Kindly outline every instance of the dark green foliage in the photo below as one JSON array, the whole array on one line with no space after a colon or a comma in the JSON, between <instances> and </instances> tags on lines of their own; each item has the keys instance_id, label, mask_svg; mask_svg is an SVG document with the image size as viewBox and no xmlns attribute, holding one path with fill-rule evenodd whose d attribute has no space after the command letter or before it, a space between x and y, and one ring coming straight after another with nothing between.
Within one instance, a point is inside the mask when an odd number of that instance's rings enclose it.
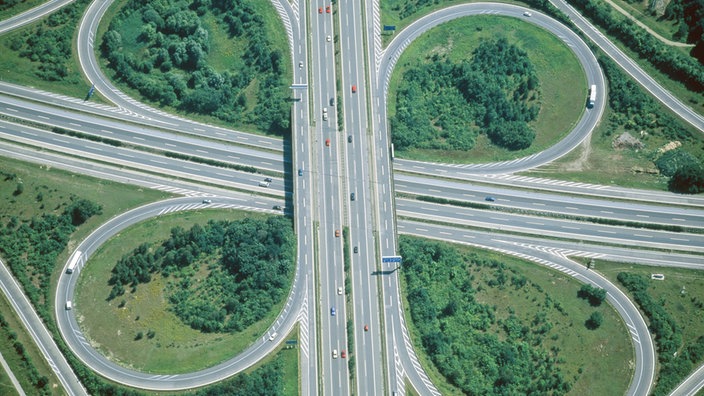
<instances>
[{"instance_id":1,"label":"dark green foliage","mask_svg":"<svg viewBox=\"0 0 704 396\"><path fill-rule=\"evenodd\" d=\"M577 296L580 298L585 299L589 301L590 305L595 306L600 306L603 301L605 300L607 295L606 290L598 287L594 287L588 284L583 284L578 292Z\"/></svg>"},{"instance_id":2,"label":"dark green foliage","mask_svg":"<svg viewBox=\"0 0 704 396\"><path fill-rule=\"evenodd\" d=\"M149 100L190 112L214 116L222 120L238 124L252 124L265 131L283 135L289 128L289 93L281 68L283 56L278 50L272 50L263 19L252 6L252 0L198 1L194 2L159 3L131 0L121 9L121 13L112 22L102 41L101 49L116 77L138 91ZM233 39L246 42L246 48L230 70L215 70L207 63L207 54L211 52L209 34L200 18L213 15L220 27L229 31ZM256 83L257 105L252 109L247 108L245 91ZM136 41L125 25L133 22L138 17L144 25ZM136 54L124 51L123 46L145 48Z\"/></svg>"},{"instance_id":3,"label":"dark green foliage","mask_svg":"<svg viewBox=\"0 0 704 396\"><path fill-rule=\"evenodd\" d=\"M676 49L671 48L663 43L641 28L632 21L613 10L611 6L603 2L583 0L575 0L570 3L584 15L591 19L608 33L618 39L642 58L647 60L659 70L674 80L682 83L690 90L696 92L704 92L704 68L694 59L682 54ZM611 86L610 93L615 90Z\"/></svg>"},{"instance_id":4,"label":"dark green foliage","mask_svg":"<svg viewBox=\"0 0 704 396\"><path fill-rule=\"evenodd\" d=\"M670 177L674 175L679 168L686 164L699 164L698 159L689 153L681 149L674 149L676 150L671 150L664 153L654 162L662 175Z\"/></svg>"},{"instance_id":5,"label":"dark green foliage","mask_svg":"<svg viewBox=\"0 0 704 396\"><path fill-rule=\"evenodd\" d=\"M12 43L13 49L19 51L21 56L29 59L37 65L34 71L39 78L48 81L60 81L68 78L71 61L73 34L81 16L82 12L90 0L78 0L61 8L42 21L20 40Z\"/></svg>"},{"instance_id":6,"label":"dark green foliage","mask_svg":"<svg viewBox=\"0 0 704 396\"><path fill-rule=\"evenodd\" d=\"M483 130L495 145L512 150L528 148L535 138L535 132L526 124L536 118L539 110L536 100L539 96L537 77L526 53L509 43L505 38L482 42L474 52L471 60L453 64L434 55L431 63L409 68L404 74L403 82L398 90L395 116L391 121L394 145L397 150L414 148L448 150L469 150L474 146L477 134Z\"/></svg>"},{"instance_id":7,"label":"dark green foliage","mask_svg":"<svg viewBox=\"0 0 704 396\"><path fill-rule=\"evenodd\" d=\"M648 318L650 324L649 328L654 335L657 344L658 358L661 367L656 386L653 392L654 395L667 395L691 370L692 362L687 354L678 353L682 343L682 334L677 324L664 308L662 302L653 300L647 291L649 278L639 275L622 272L617 275L618 280L633 296L635 301ZM692 348L693 354L698 356L698 352L701 347L702 339Z\"/></svg>"},{"instance_id":8,"label":"dark green foliage","mask_svg":"<svg viewBox=\"0 0 704 396\"><path fill-rule=\"evenodd\" d=\"M204 227L196 225L187 231L181 228L172 229L170 238L155 248L145 243L120 259L113 269L109 284L114 285L107 299L112 299L125 293L124 285L135 287L139 284L149 282L154 274L175 275L174 285L169 292L169 300L176 315L193 328L206 332L240 331L263 317L276 304L284 298L294 262L295 240L289 219L282 217L272 217L265 220L245 219L237 222L211 221ZM198 266L204 261L215 256L219 257L219 266L209 267L211 273L204 279L194 283L189 271L180 271L184 268Z\"/></svg>"},{"instance_id":9,"label":"dark green foliage","mask_svg":"<svg viewBox=\"0 0 704 396\"><path fill-rule=\"evenodd\" d=\"M663 18L671 20L679 21L679 29L676 34L676 38L686 38L687 42L695 45L691 54L702 63L704 63L704 0L673 0L669 2Z\"/></svg>"},{"instance_id":10,"label":"dark green foliage","mask_svg":"<svg viewBox=\"0 0 704 396\"><path fill-rule=\"evenodd\" d=\"M18 196L22 194L24 190L24 184L21 182L17 184L15 191L13 191L13 196Z\"/></svg>"},{"instance_id":11,"label":"dark green foliage","mask_svg":"<svg viewBox=\"0 0 704 396\"><path fill-rule=\"evenodd\" d=\"M239 396L265 396L280 395L284 394L282 373L283 369L283 364L280 359L276 359L271 362L265 364L251 373L242 373L231 379L219 383L206 388L195 391L195 396L218 396L222 395Z\"/></svg>"},{"instance_id":12,"label":"dark green foliage","mask_svg":"<svg viewBox=\"0 0 704 396\"><path fill-rule=\"evenodd\" d=\"M0 10L5 11L3 10L7 10L13 7L18 4L22 3L22 0L2 0L4 1L0 2Z\"/></svg>"},{"instance_id":13,"label":"dark green foliage","mask_svg":"<svg viewBox=\"0 0 704 396\"><path fill-rule=\"evenodd\" d=\"M513 286L524 284L525 279L499 262L480 258L475 255L464 255L444 244L412 238L400 237L400 254L405 258L402 269L407 284L409 305L411 316L424 348L440 372L452 384L468 395L493 394L547 394L558 395L567 393L572 385L564 378L558 363L557 351L548 352L540 349L542 336L550 331L552 324L545 320L545 315L537 314L529 324L513 314L503 320L497 320L495 310L491 305L476 302L475 297L476 291L470 269L475 265L493 269L493 276L487 281L499 288L506 287L510 281ZM499 334L494 333L497 326L501 330Z\"/></svg>"},{"instance_id":14,"label":"dark green foliage","mask_svg":"<svg viewBox=\"0 0 704 396\"><path fill-rule=\"evenodd\" d=\"M598 311L592 313L585 323L586 328L590 329L591 330L595 330L600 327L603 321L603 315L599 312Z\"/></svg>"},{"instance_id":15,"label":"dark green foliage","mask_svg":"<svg viewBox=\"0 0 704 396\"><path fill-rule=\"evenodd\" d=\"M139 331L136 335L134 339L136 341L137 341L142 339L144 335L142 331Z\"/></svg>"},{"instance_id":16,"label":"dark green foliage","mask_svg":"<svg viewBox=\"0 0 704 396\"><path fill-rule=\"evenodd\" d=\"M67 211L71 216L71 221L74 226L78 226L82 224L89 218L93 216L102 214L102 208L97 204L91 201L84 199L79 199L72 202L67 209Z\"/></svg>"},{"instance_id":17,"label":"dark green foliage","mask_svg":"<svg viewBox=\"0 0 704 396\"><path fill-rule=\"evenodd\" d=\"M704 192L704 166L698 163L686 163L677 169L675 173L669 181L668 188L673 192L689 194L696 194Z\"/></svg>"}]
</instances>

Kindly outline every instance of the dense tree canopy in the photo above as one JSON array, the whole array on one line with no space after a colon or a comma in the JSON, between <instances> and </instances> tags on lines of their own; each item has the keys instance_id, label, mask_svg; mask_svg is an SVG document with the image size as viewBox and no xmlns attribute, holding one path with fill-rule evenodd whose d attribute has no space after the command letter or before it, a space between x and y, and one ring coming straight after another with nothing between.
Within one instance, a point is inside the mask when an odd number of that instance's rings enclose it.
<instances>
[{"instance_id":1,"label":"dense tree canopy","mask_svg":"<svg viewBox=\"0 0 704 396\"><path fill-rule=\"evenodd\" d=\"M178 228L172 229L170 238L157 247L145 243L120 259L113 269L109 284L113 286L108 298L112 299L125 293L125 286L130 285L135 289L138 284L149 282L155 274L172 275L171 286L167 292L173 311L186 323L194 328L205 332L240 331L266 315L272 307L283 299L288 289L289 277L294 267L295 241L290 221L283 217L272 217L265 220L246 219L234 222L220 221L211 221L204 227L196 225L189 230ZM204 279L194 279L193 270L207 265L209 272Z\"/></svg>"},{"instance_id":2,"label":"dense tree canopy","mask_svg":"<svg viewBox=\"0 0 704 396\"><path fill-rule=\"evenodd\" d=\"M138 91L150 100L190 112L209 115L237 124L250 124L270 133L282 134L289 130L289 93L281 65L283 54L277 49L272 49L266 26L262 17L253 6L252 0L238 0L156 1L130 0L112 22L102 41L102 51L116 77ZM244 50L236 54L237 58L231 60L231 67L225 70L217 70L208 62L212 46L209 29L203 20L215 18L216 28L226 31L232 41L229 46L243 45ZM135 23L141 27L138 33L133 31Z\"/></svg>"},{"instance_id":3,"label":"dense tree canopy","mask_svg":"<svg viewBox=\"0 0 704 396\"><path fill-rule=\"evenodd\" d=\"M401 150L413 148L451 150L469 150L475 145L477 133L485 133L495 145L512 150L518 150L530 147L536 135L528 123L536 118L539 111L539 85L534 69L525 52L501 39L482 42L474 52L471 60L453 64L436 55L431 58L431 62L412 67L404 73L403 81L397 93L396 114L391 120L393 141L396 149Z\"/></svg>"}]
</instances>

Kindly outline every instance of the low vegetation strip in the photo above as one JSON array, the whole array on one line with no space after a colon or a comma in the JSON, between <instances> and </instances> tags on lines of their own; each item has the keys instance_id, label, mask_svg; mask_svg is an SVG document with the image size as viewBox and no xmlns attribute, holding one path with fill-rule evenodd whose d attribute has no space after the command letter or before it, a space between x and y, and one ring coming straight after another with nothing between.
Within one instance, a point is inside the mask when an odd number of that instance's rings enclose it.
<instances>
[{"instance_id":1,"label":"low vegetation strip","mask_svg":"<svg viewBox=\"0 0 704 396\"><path fill-rule=\"evenodd\" d=\"M620 220L581 216L568 215L542 211L524 210L471 202L466 201L452 200L440 197L428 196L416 196L415 198L420 201L431 202L445 205L449 205L479 209L500 211L501 212L524 214L537 214L547 217L589 222L597 224L625 226L629 227L677 232L681 232L702 233L704 230L685 227L674 225L646 223L625 221Z\"/></svg>"}]
</instances>

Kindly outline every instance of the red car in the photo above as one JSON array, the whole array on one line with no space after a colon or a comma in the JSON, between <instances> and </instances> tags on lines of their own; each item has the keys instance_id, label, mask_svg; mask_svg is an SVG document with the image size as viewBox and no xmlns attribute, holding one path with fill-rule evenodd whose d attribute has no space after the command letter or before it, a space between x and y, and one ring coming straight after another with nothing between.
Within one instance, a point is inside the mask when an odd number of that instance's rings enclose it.
<instances>
[{"instance_id":1,"label":"red car","mask_svg":"<svg viewBox=\"0 0 704 396\"><path fill-rule=\"evenodd\" d=\"M357 92L357 88L356 85L352 85L351 89L352 91L352 93L356 93Z\"/></svg>"},{"instance_id":2,"label":"red car","mask_svg":"<svg viewBox=\"0 0 704 396\"><path fill-rule=\"evenodd\" d=\"M329 4L327 7L326 5L326 13L331 13L331 8Z\"/></svg>"},{"instance_id":3,"label":"red car","mask_svg":"<svg viewBox=\"0 0 704 396\"><path fill-rule=\"evenodd\" d=\"M330 145L330 140L328 137L325 141L325 144L328 148Z\"/></svg>"},{"instance_id":4,"label":"red car","mask_svg":"<svg viewBox=\"0 0 704 396\"><path fill-rule=\"evenodd\" d=\"M364 327L364 331L367 332L369 328L368 329L368 325L365 325Z\"/></svg>"},{"instance_id":5,"label":"red car","mask_svg":"<svg viewBox=\"0 0 704 396\"><path fill-rule=\"evenodd\" d=\"M339 230L335 230L335 237L340 237L340 230L338 229Z\"/></svg>"},{"instance_id":6,"label":"red car","mask_svg":"<svg viewBox=\"0 0 704 396\"><path fill-rule=\"evenodd\" d=\"M346 358L346 352L347 351L343 350L341 352L341 358L344 358L342 359Z\"/></svg>"},{"instance_id":7,"label":"red car","mask_svg":"<svg viewBox=\"0 0 704 396\"><path fill-rule=\"evenodd\" d=\"M319 14L322 14L323 10L322 7L319 7Z\"/></svg>"}]
</instances>

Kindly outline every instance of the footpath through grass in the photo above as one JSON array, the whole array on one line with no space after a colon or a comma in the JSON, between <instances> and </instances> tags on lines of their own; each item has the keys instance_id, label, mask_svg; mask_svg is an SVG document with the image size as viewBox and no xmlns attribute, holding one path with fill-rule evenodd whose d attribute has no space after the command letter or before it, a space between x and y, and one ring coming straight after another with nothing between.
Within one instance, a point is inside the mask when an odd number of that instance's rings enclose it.
<instances>
[{"instance_id":1,"label":"footpath through grass","mask_svg":"<svg viewBox=\"0 0 704 396\"><path fill-rule=\"evenodd\" d=\"M103 245L91 258L80 277L75 300L75 310L82 328L90 342L113 361L143 371L157 373L184 373L209 367L235 356L263 334L278 314L284 301L276 306L266 317L239 333L203 333L188 327L171 310L165 290L170 279L154 274L151 282L139 285L134 294L129 291L111 301L106 300L112 288L108 284L112 269L118 259L145 242L159 242L168 238L170 230L177 226L188 229L194 224L205 224L209 219L234 220L250 217L264 217L264 215L238 211L222 210L201 210L163 216L135 225Z\"/></svg>"},{"instance_id":2,"label":"footpath through grass","mask_svg":"<svg viewBox=\"0 0 704 396\"><path fill-rule=\"evenodd\" d=\"M514 18L490 16L472 16L451 21L435 28L421 36L408 47L399 60L393 74L389 89L389 118L395 117L396 95L405 71L421 62L429 63L434 54L445 55L454 63L467 58L482 40L504 37L511 43L526 51L536 70L541 90L541 109L536 121L530 124L536 131L536 138L530 148L517 151L511 151L494 146L485 135L480 135L474 148L468 151L412 150L396 153L400 157L435 162L476 163L508 160L525 156L541 151L553 145L569 133L583 112L588 87L582 68L571 50L553 35L535 26Z\"/></svg>"}]
</instances>

